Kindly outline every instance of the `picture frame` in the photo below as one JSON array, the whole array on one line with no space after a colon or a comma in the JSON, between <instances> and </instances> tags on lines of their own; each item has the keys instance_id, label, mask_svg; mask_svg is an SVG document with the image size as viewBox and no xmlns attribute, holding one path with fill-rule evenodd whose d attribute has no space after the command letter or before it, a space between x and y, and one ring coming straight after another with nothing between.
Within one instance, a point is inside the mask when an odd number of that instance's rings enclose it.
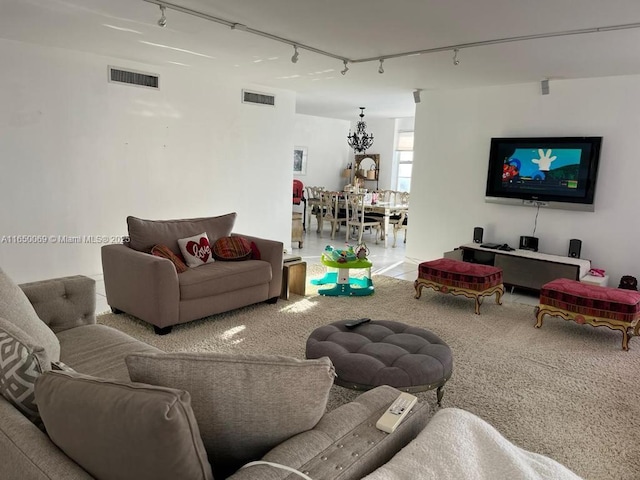
<instances>
[{"instance_id":1,"label":"picture frame","mask_svg":"<svg viewBox=\"0 0 640 480\"><path fill-rule=\"evenodd\" d=\"M293 153L293 173L299 175L305 175L307 167L307 147L301 146L295 146Z\"/></svg>"}]
</instances>

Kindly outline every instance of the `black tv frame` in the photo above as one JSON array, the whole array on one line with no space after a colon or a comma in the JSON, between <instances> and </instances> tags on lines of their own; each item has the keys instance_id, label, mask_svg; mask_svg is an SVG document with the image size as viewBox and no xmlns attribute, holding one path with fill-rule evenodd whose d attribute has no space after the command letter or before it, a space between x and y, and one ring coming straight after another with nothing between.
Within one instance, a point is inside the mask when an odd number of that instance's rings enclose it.
<instances>
[{"instance_id":1,"label":"black tv frame","mask_svg":"<svg viewBox=\"0 0 640 480\"><path fill-rule=\"evenodd\" d=\"M512 205L540 207L592 212L595 210L594 203L598 170L602 141L602 137L497 137L491 139L491 143L485 195L485 202ZM560 148L568 146L575 146L581 144L589 148L589 152L586 183L584 195L579 197L510 191L500 189L496 179L501 178L504 160L500 155L506 145L514 148Z\"/></svg>"}]
</instances>

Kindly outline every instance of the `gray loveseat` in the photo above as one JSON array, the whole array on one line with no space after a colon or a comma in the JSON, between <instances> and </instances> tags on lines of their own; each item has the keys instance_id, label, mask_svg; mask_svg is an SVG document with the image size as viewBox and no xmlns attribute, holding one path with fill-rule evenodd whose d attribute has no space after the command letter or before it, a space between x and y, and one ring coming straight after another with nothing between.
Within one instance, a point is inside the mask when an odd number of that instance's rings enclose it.
<instances>
[{"instance_id":1,"label":"gray loveseat","mask_svg":"<svg viewBox=\"0 0 640 480\"><path fill-rule=\"evenodd\" d=\"M114 312L124 311L153 325L158 334L170 333L171 326L264 301L275 303L281 292L283 253L283 242L243 235L244 240L253 243L261 259L252 258L241 261L217 261L189 269L179 274L170 260L149 254L153 247L159 245L167 247L174 255L181 256L178 240L205 232L212 245L220 238L238 235L232 232L236 217L236 212L215 217L175 220L144 220L131 216L127 218L129 240L127 244L107 245L102 248L102 261L107 300Z\"/></svg>"},{"instance_id":2,"label":"gray loveseat","mask_svg":"<svg viewBox=\"0 0 640 480\"><path fill-rule=\"evenodd\" d=\"M133 447L142 449L132 453L125 445L129 437L113 430L114 418L131 407L133 397L123 403L98 394L90 400L77 398L105 384L121 390L131 388L161 390L162 395L173 394L177 400L166 405L166 414L161 412L161 420L171 420L177 403L187 408L193 397L195 417L204 436L207 421L200 418L195 403L198 395L219 392L237 396L238 402L227 402L227 407L239 408L248 402L260 402L260 396L278 394L283 398L290 393L294 400L282 411L282 401L272 415L293 419L310 408L306 402L296 402L296 395L304 394L305 379L303 374L289 378L287 385L275 384L251 398L252 381L243 382L242 375L223 377L214 385L195 385L192 395L160 386L131 383L129 375L132 359L137 363L136 375L140 376L145 362L152 364L167 355L112 328L95 323L95 285L92 279L80 276L49 280L16 286L0 269L0 342L11 342L11 333L25 344L21 358L34 355L42 372L35 379L35 397L48 432L42 429L5 397L0 396L0 478L10 480L115 478L109 475L93 475L88 472L96 463L109 471L119 469L130 475L116 478L154 479L212 478L209 463L202 461L202 475L163 472L134 473L148 456L162 466L175 460L171 454L162 454L162 448L172 452L177 439L169 435L150 435ZM279 428L284 433L278 443L267 450L263 460L286 465L304 471L313 479L360 479L387 461L422 430L427 421L429 407L421 402L394 433L389 435L376 429L375 422L400 392L390 387L379 387L363 394L354 401L325 414L322 399L311 403L322 408L319 420L304 431L291 432L287 421L276 421L268 432L255 427L251 434L237 439L242 445L265 448L264 437L277 438ZM260 480L295 479L295 474L266 464L256 465L233 472L239 465L212 464L215 478L224 478ZM293 367L311 368L322 379L334 371L327 359L315 360L293 360ZM143 431L146 415L152 416L154 409L145 405L128 425L137 434ZM277 370L279 361L266 359L258 367ZM71 369L95 379L69 372L50 372L49 360L55 368ZM89 448L88 458L76 461L70 458L83 449ZM190 441L200 444L197 426L192 423ZM186 358L174 358L164 362L170 370ZM95 419L107 415L103 428L91 428ZM96 439L108 442L109 448L92 448ZM177 378L184 381L183 371L172 371ZM0 364L7 376L7 357ZM333 382L321 380L327 392ZM60 430L72 440L71 448L64 438ZM151 374L158 374L161 368L152 367ZM66 384L75 386L73 391L65 391ZM233 433L238 425L225 425ZM238 385L244 386L245 392L235 391ZM210 459L218 453L207 450ZM214 369L206 368L203 373L211 374ZM84 429L82 434L75 433L73 429ZM260 374L269 382L271 375ZM176 461L184 459L173 452ZM245 358L239 358L238 363L247 363ZM46 390L56 386L47 397ZM112 459L105 466L103 458ZM232 357L224 362L234 364Z\"/></svg>"}]
</instances>

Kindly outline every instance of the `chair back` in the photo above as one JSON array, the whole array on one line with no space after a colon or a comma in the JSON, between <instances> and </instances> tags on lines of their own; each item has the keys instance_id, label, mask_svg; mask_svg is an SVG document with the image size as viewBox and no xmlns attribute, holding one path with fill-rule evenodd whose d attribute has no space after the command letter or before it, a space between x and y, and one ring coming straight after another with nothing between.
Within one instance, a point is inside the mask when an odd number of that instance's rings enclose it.
<instances>
[{"instance_id":1,"label":"chair back","mask_svg":"<svg viewBox=\"0 0 640 480\"><path fill-rule=\"evenodd\" d=\"M293 204L298 205L303 201L305 200L304 193L304 187L303 183L299 180L294 178L293 183Z\"/></svg>"},{"instance_id":2,"label":"chair back","mask_svg":"<svg viewBox=\"0 0 640 480\"><path fill-rule=\"evenodd\" d=\"M364 194L348 193L346 197L346 203L347 217L350 223L356 224L360 224L364 219L364 211L363 207L364 203Z\"/></svg>"},{"instance_id":3,"label":"chair back","mask_svg":"<svg viewBox=\"0 0 640 480\"><path fill-rule=\"evenodd\" d=\"M396 204L407 205L409 204L409 192L396 192Z\"/></svg>"}]
</instances>

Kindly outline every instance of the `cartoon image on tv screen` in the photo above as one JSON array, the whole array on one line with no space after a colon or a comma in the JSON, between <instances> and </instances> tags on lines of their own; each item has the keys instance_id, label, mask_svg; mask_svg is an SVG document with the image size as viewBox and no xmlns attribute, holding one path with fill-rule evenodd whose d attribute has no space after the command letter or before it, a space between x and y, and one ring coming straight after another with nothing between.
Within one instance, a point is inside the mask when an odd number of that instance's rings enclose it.
<instances>
[{"instance_id":1,"label":"cartoon image on tv screen","mask_svg":"<svg viewBox=\"0 0 640 480\"><path fill-rule=\"evenodd\" d=\"M528 186L534 188L544 183L545 188L572 189L577 189L580 171L581 149L516 148L512 154L504 160L502 178L503 184L517 185L521 189Z\"/></svg>"}]
</instances>

